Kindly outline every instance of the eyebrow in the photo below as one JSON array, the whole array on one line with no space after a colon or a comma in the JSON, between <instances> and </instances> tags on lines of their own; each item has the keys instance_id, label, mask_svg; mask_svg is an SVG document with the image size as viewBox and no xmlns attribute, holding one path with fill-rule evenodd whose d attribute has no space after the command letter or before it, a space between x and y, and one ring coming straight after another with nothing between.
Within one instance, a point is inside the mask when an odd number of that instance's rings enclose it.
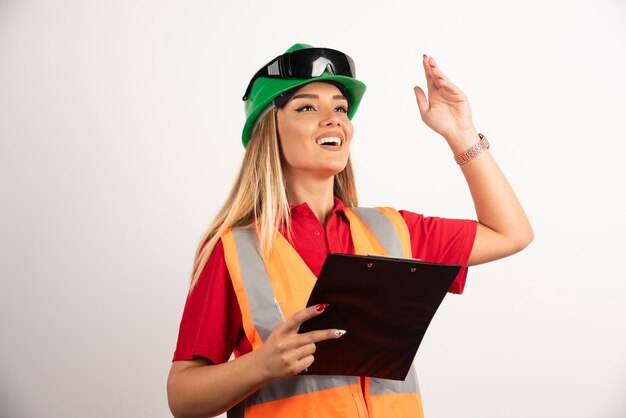
<instances>
[{"instance_id":1,"label":"eyebrow","mask_svg":"<svg viewBox=\"0 0 626 418\"><path fill-rule=\"evenodd\" d=\"M306 98L319 99L319 95L315 94L297 94L290 99L293 100L300 98ZM334 100L348 100L345 96L341 95L335 95L331 98Z\"/></svg>"}]
</instances>

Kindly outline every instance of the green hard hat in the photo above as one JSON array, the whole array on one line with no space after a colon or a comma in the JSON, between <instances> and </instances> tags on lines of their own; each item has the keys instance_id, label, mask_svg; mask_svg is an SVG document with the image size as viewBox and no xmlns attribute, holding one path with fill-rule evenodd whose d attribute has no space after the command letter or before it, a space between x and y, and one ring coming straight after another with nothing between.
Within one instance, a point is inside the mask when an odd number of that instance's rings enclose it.
<instances>
[{"instance_id":1,"label":"green hard hat","mask_svg":"<svg viewBox=\"0 0 626 418\"><path fill-rule=\"evenodd\" d=\"M336 75L325 72L317 77L302 79L283 79L263 77L259 77L252 86L248 99L244 101L246 121L242 133L242 141L245 148L250 139L254 127L257 120L263 112L273 101L276 97L289 90L313 81L328 81L337 83L344 87L348 94L349 106L348 118L352 119L359 105L366 88L364 83L354 78L341 75ZM314 48L310 45L298 43L289 48L285 53L291 52L303 49Z\"/></svg>"}]
</instances>

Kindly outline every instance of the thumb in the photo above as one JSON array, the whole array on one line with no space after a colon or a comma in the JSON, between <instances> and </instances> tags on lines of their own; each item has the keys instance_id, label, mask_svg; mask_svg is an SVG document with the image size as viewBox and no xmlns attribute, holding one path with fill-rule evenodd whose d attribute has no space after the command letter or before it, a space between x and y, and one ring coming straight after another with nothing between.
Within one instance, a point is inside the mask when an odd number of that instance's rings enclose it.
<instances>
[{"instance_id":1,"label":"thumb","mask_svg":"<svg viewBox=\"0 0 626 418\"><path fill-rule=\"evenodd\" d=\"M428 105L427 99L424 92L419 86L415 86L414 88L414 92L416 97L417 104L421 115L423 120L429 108L429 103Z\"/></svg>"}]
</instances>

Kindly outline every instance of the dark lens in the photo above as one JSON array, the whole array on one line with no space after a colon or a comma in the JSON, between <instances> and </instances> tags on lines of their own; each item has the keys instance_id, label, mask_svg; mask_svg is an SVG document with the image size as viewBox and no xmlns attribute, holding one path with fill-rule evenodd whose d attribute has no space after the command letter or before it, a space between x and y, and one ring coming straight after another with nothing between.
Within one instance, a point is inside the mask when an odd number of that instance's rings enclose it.
<instances>
[{"instance_id":1,"label":"dark lens","mask_svg":"<svg viewBox=\"0 0 626 418\"><path fill-rule=\"evenodd\" d=\"M335 75L341 75L356 78L354 61L348 55L336 50L325 48L310 48L284 54L271 61L259 70L250 81L242 99L245 101L249 98L253 84L259 77L307 79L313 77L318 77L328 70Z\"/></svg>"},{"instance_id":2,"label":"dark lens","mask_svg":"<svg viewBox=\"0 0 626 418\"><path fill-rule=\"evenodd\" d=\"M350 57L340 51L324 48L312 48L295 51L289 54L289 59L288 63L290 71L290 76L294 78L304 78L317 77L321 75L328 69L336 75L342 75L354 78L355 76L354 62Z\"/></svg>"}]
</instances>

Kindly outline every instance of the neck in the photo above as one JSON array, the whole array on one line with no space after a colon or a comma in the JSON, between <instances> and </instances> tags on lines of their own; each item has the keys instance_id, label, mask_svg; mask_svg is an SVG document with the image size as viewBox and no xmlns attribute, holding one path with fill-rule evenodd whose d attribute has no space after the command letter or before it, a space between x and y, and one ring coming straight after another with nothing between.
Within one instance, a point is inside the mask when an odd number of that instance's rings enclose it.
<instances>
[{"instance_id":1,"label":"neck","mask_svg":"<svg viewBox=\"0 0 626 418\"><path fill-rule=\"evenodd\" d=\"M334 177L321 179L317 178L308 178L304 179L300 178L296 181L287 179L289 193L288 198L290 204L297 205L306 202L318 219L322 225L325 225L328 218L334 206Z\"/></svg>"}]
</instances>

